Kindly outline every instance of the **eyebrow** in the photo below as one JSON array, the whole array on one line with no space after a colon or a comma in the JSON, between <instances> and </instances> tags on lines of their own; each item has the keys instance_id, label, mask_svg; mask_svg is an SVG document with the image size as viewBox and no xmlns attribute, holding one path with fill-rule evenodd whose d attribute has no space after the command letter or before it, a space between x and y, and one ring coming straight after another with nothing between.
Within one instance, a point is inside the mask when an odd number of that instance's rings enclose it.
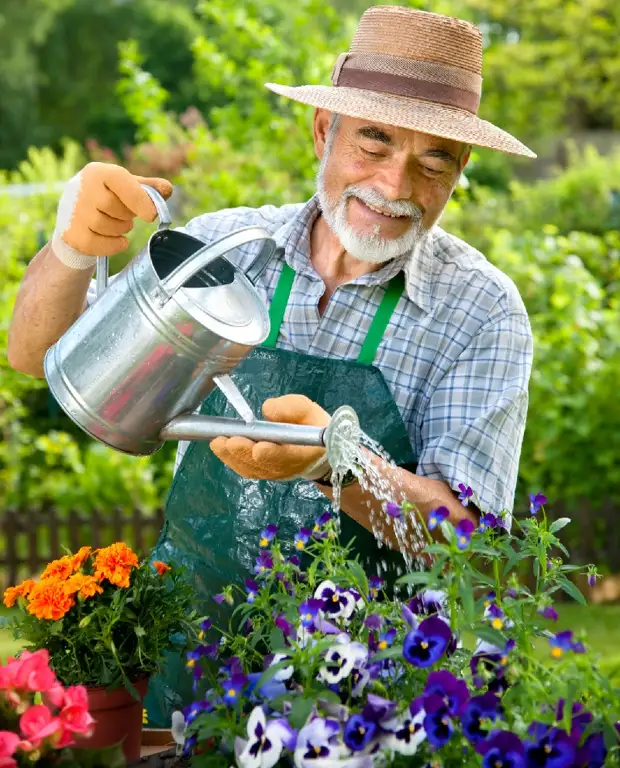
<instances>
[{"instance_id":1,"label":"eyebrow","mask_svg":"<svg viewBox=\"0 0 620 768\"><path fill-rule=\"evenodd\" d=\"M391 137L383 131L373 126L365 126L358 129L357 134L359 137L381 142L389 146L393 146L394 143Z\"/></svg>"},{"instance_id":2,"label":"eyebrow","mask_svg":"<svg viewBox=\"0 0 620 768\"><path fill-rule=\"evenodd\" d=\"M452 153L447 150L441 149L429 149L422 153L421 157L432 157L449 162L455 165L457 164L457 157Z\"/></svg>"}]
</instances>

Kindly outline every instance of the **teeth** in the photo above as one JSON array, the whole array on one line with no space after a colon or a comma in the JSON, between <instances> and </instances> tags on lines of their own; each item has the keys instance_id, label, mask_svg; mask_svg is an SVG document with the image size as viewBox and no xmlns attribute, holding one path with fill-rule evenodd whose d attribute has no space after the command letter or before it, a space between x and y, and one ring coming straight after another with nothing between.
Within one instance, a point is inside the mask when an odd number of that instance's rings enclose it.
<instances>
[{"instance_id":1,"label":"teeth","mask_svg":"<svg viewBox=\"0 0 620 768\"><path fill-rule=\"evenodd\" d=\"M388 217L395 218L400 218L400 216L395 214L392 214L375 207L371 205L366 202L362 201L368 208L378 213Z\"/></svg>"}]
</instances>

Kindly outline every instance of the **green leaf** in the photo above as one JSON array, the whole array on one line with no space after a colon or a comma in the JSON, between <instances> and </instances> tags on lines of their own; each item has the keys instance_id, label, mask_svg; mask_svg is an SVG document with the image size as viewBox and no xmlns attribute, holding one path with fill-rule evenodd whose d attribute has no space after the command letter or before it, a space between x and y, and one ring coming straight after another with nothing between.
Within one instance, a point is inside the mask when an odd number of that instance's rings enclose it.
<instances>
[{"instance_id":1,"label":"green leaf","mask_svg":"<svg viewBox=\"0 0 620 768\"><path fill-rule=\"evenodd\" d=\"M362 594L368 595L369 587L367 576L359 562L356 560L348 560L346 564Z\"/></svg>"},{"instance_id":2,"label":"green leaf","mask_svg":"<svg viewBox=\"0 0 620 768\"><path fill-rule=\"evenodd\" d=\"M550 529L550 533L554 533L560 530L566 526L571 523L571 519L567 517L563 517L556 520L551 524Z\"/></svg>"},{"instance_id":3,"label":"green leaf","mask_svg":"<svg viewBox=\"0 0 620 768\"><path fill-rule=\"evenodd\" d=\"M270 647L272 652L276 649L282 649L285 645L285 641L283 632L279 628L275 627L271 630L269 639Z\"/></svg>"},{"instance_id":4,"label":"green leaf","mask_svg":"<svg viewBox=\"0 0 620 768\"><path fill-rule=\"evenodd\" d=\"M482 640L492 644L500 649L504 648L506 644L506 638L501 632L485 625L481 625L475 629L476 636Z\"/></svg>"},{"instance_id":5,"label":"green leaf","mask_svg":"<svg viewBox=\"0 0 620 768\"><path fill-rule=\"evenodd\" d=\"M386 659L392 659L401 658L403 653L403 645L396 645L391 647L372 656L372 661L378 661Z\"/></svg>"},{"instance_id":6,"label":"green leaf","mask_svg":"<svg viewBox=\"0 0 620 768\"><path fill-rule=\"evenodd\" d=\"M583 605L587 605L587 602L585 598L578 588L571 582L567 579L563 577L558 577L557 581L563 591L574 599L578 602Z\"/></svg>"},{"instance_id":7,"label":"green leaf","mask_svg":"<svg viewBox=\"0 0 620 768\"><path fill-rule=\"evenodd\" d=\"M314 698L298 697L293 702L291 711L288 717L289 723L295 728L299 729L304 725L313 708L314 702Z\"/></svg>"},{"instance_id":8,"label":"green leaf","mask_svg":"<svg viewBox=\"0 0 620 768\"><path fill-rule=\"evenodd\" d=\"M430 583L431 575L428 571L413 571L398 578L395 583L398 584L426 585Z\"/></svg>"},{"instance_id":9,"label":"green leaf","mask_svg":"<svg viewBox=\"0 0 620 768\"><path fill-rule=\"evenodd\" d=\"M449 521L445 520L439 524L440 529L445 539L450 543L454 543L456 540L456 535L454 526Z\"/></svg>"},{"instance_id":10,"label":"green leaf","mask_svg":"<svg viewBox=\"0 0 620 768\"><path fill-rule=\"evenodd\" d=\"M341 700L338 694L335 693L335 692L325 688L314 692L316 699L323 701L329 704L330 703L335 706L339 706L341 704Z\"/></svg>"},{"instance_id":11,"label":"green leaf","mask_svg":"<svg viewBox=\"0 0 620 768\"><path fill-rule=\"evenodd\" d=\"M48 630L51 635L57 636L62 634L63 624L64 619L59 619L61 620L56 621L52 624L50 626Z\"/></svg>"},{"instance_id":12,"label":"green leaf","mask_svg":"<svg viewBox=\"0 0 620 768\"><path fill-rule=\"evenodd\" d=\"M473 540L471 547L471 551L476 554L480 554L485 556L489 558L498 558L500 554L497 549L485 544L477 543Z\"/></svg>"},{"instance_id":13,"label":"green leaf","mask_svg":"<svg viewBox=\"0 0 620 768\"><path fill-rule=\"evenodd\" d=\"M520 551L516 551L510 547L509 548L507 548L511 551L507 554L506 560L503 571L503 575L506 576L514 567L519 561L527 557L527 553Z\"/></svg>"},{"instance_id":14,"label":"green leaf","mask_svg":"<svg viewBox=\"0 0 620 768\"><path fill-rule=\"evenodd\" d=\"M146 635L146 632L144 628L139 625L134 626L134 631L137 637L142 637Z\"/></svg>"},{"instance_id":15,"label":"green leaf","mask_svg":"<svg viewBox=\"0 0 620 768\"><path fill-rule=\"evenodd\" d=\"M290 660L285 660L274 664L270 665L263 673L258 680L255 687L255 690L259 690L261 686L267 682L278 672L284 669L291 664Z\"/></svg>"}]
</instances>

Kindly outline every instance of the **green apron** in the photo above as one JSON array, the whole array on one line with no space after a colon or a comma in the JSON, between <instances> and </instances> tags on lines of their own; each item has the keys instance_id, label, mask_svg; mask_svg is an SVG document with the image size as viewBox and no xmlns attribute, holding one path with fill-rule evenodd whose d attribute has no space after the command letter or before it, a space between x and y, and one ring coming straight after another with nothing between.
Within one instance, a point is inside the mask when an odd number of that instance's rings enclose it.
<instances>
[{"instance_id":1,"label":"green apron","mask_svg":"<svg viewBox=\"0 0 620 768\"><path fill-rule=\"evenodd\" d=\"M212 599L226 584L252 576L261 532L269 523L278 525L278 541L291 545L300 526L312 527L316 517L332 507L330 500L310 481L277 482L249 480L238 475L213 455L207 442L191 442L176 473L166 507L166 521L152 557L184 567L193 586L199 612L216 620L227 607L217 605ZM331 413L346 403L355 409L365 432L380 443L398 465L415 471L415 461L406 427L380 370L371 365L393 311L405 288L402 271L390 281L372 322L357 361L337 360L274 349L296 272L284 263L270 308L271 334L264 346L253 351L230 374L257 416L265 399L291 393L304 394ZM191 678L179 654L169 654L163 672L152 679L145 704L151 727L168 727L172 712L192 702ZM344 513L340 513L342 543L355 537L354 549L370 574L377 574L377 562L386 563L389 575L405 564L401 555L384 547L379 549L373 535ZM213 390L202 405L201 414L239 418L220 391Z\"/></svg>"}]
</instances>

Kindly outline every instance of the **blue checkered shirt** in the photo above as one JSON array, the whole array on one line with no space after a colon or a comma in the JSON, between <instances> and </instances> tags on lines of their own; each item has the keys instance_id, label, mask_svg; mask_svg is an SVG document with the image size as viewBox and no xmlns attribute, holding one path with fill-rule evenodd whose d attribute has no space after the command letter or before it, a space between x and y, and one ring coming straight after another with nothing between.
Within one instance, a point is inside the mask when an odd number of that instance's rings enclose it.
<instances>
[{"instance_id":1,"label":"blue checkered shirt","mask_svg":"<svg viewBox=\"0 0 620 768\"><path fill-rule=\"evenodd\" d=\"M317 307L325 286L310 262L310 231L320 208L316 196L304 204L229 209L197 216L180 230L210 242L242 227L259 226L267 230L284 250L284 256L271 261L257 283L257 290L267 305L272 301L283 257L296 273L276 347L322 357L356 360L388 281L401 269L406 274L406 292L397 304L373 363L380 369L407 426L419 475L445 481L456 491L460 483L471 486L482 511L512 511L528 403L528 386L532 362L532 334L526 310L514 283L469 245L436 226L416 251L338 287L321 317ZM226 256L245 270L257 256L259 244L249 244ZM179 444L177 467L187 445Z\"/></svg>"}]
</instances>

